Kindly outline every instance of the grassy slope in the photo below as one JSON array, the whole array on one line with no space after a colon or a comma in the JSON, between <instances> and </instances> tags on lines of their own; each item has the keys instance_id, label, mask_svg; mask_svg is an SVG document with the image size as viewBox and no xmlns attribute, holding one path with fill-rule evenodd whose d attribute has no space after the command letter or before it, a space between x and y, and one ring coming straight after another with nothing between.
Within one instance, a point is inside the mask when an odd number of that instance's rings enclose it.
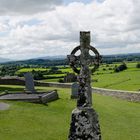
<instances>
[{"instance_id":1,"label":"grassy slope","mask_svg":"<svg viewBox=\"0 0 140 140\"><path fill-rule=\"evenodd\" d=\"M106 88L112 89L127 90L138 91L140 88L140 69L136 68L136 63L127 63L128 69L122 72L116 73L113 72L113 70L108 70L109 67L105 67L105 65L103 65L98 69L100 70L96 72L95 75L92 76L92 79L98 79L98 82L92 82L92 86ZM48 82L59 82L57 81L61 78L58 78L54 79L47 79L41 81ZM71 70L72 69L69 68L65 69L60 69L63 71L67 72ZM118 65L120 64L112 64L111 63L110 68L112 68L115 66L113 65ZM108 69L105 71L102 69L104 68ZM98 72L98 76L97 74Z\"/></svg>"},{"instance_id":2,"label":"grassy slope","mask_svg":"<svg viewBox=\"0 0 140 140\"><path fill-rule=\"evenodd\" d=\"M70 120L71 111L75 108L76 102L75 100L70 100L70 89L58 89L58 94L59 92L60 99L54 102L48 104L48 106L37 104L18 102L9 102L11 106L10 110L4 111L0 111L0 138L3 140L60 140L66 140L68 135ZM100 121L102 133L103 140L139 140L140 136L140 112L139 107L140 109L140 104L136 103L132 103L110 97L94 94L94 106L98 113L100 117ZM52 89L50 88L40 88L44 90L47 89ZM19 90L16 85L15 90ZM11 88L15 88L12 85ZM6 85L4 88L7 89ZM20 89L24 87L19 87ZM1 89L2 85L0 88Z\"/></svg>"},{"instance_id":3,"label":"grassy slope","mask_svg":"<svg viewBox=\"0 0 140 140\"><path fill-rule=\"evenodd\" d=\"M106 65L101 65L99 69L100 70L96 72L95 75L92 76L92 79L98 79L98 82L94 82L93 81L92 86L105 88L114 89L129 90L138 91L140 88L140 69L136 68L136 63L127 63L128 69L122 72L116 73L113 72L113 70L107 70L110 68L112 68L113 69L115 65L119 65L119 63L115 63L117 64L110 64L109 67L106 67ZM52 75L53 74L47 76L49 76L57 77L53 79L46 78L48 79L46 79L40 81L47 82L59 82L57 81L62 78L58 78L58 76L63 76L66 74L56 74ZM72 69L70 68L66 68L60 67L60 70L63 72L72 72ZM18 72L23 72L32 71L34 69L33 68L26 68L19 70ZM41 70L43 71L47 69L42 68L34 68L37 72L37 70ZM103 68L107 69L105 70L104 72ZM97 74L98 72L98 76ZM44 75L46 76L48 75Z\"/></svg>"},{"instance_id":4,"label":"grassy slope","mask_svg":"<svg viewBox=\"0 0 140 140\"><path fill-rule=\"evenodd\" d=\"M92 78L98 79L98 82L96 82L92 83L93 86L107 88L116 89L127 90L131 90L138 91L140 88L140 69L136 68L135 69L136 63L128 63L127 66L128 64L128 69L122 72L116 73L110 73L105 71L104 74L101 74L92 76ZM101 72L101 69L103 68L100 68L99 72Z\"/></svg>"}]
</instances>

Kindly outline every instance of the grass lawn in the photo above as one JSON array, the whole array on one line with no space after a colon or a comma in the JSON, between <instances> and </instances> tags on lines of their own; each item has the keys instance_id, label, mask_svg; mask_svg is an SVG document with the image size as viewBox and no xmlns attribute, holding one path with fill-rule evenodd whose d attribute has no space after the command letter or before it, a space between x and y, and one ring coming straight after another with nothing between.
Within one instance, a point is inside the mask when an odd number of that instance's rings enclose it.
<instances>
[{"instance_id":1,"label":"grass lawn","mask_svg":"<svg viewBox=\"0 0 140 140\"><path fill-rule=\"evenodd\" d=\"M54 79L50 79L38 80L41 82L57 82L60 81L58 80L63 78L57 78L56 78Z\"/></svg>"},{"instance_id":2,"label":"grass lawn","mask_svg":"<svg viewBox=\"0 0 140 140\"><path fill-rule=\"evenodd\" d=\"M70 89L62 89L58 88L58 92L60 97L60 99L54 102L49 103L48 106L38 104L19 102L7 102L11 105L10 110L0 111L0 139L3 140L66 140L69 130L71 114L71 111L75 108L76 104L76 100L70 100ZM100 122L102 134L102 140L139 140L140 138L140 103L133 103L118 99L112 97L97 95L99 94L94 94L94 106L99 115ZM24 88L20 86L0 86L0 90L1 88L5 89L10 88L17 90ZM49 90L53 88L45 87L39 87L36 89L45 90Z\"/></svg>"},{"instance_id":3,"label":"grass lawn","mask_svg":"<svg viewBox=\"0 0 140 140\"><path fill-rule=\"evenodd\" d=\"M25 87L21 86L17 86L13 85L15 86L9 85L0 85L0 94L6 90L9 91L13 91L11 92L16 91L23 91Z\"/></svg>"},{"instance_id":4,"label":"grass lawn","mask_svg":"<svg viewBox=\"0 0 140 140\"><path fill-rule=\"evenodd\" d=\"M95 73L92 77L92 79L96 79L99 81L97 82L92 82L92 86L97 87L112 89L125 90L135 91L139 91L140 89L140 69L135 67L137 63L127 63L127 65L128 69L124 71L117 73L115 73L113 69L115 66L116 65L120 65L120 63L113 63L115 64L110 64L109 63L108 68L105 64L100 66L99 70L95 72ZM60 78L56 77L64 74L55 74L53 75L49 75L47 76L52 76L55 78L51 79L48 78L41 81L45 82L58 82ZM61 68L61 71L64 72L72 72L72 69L70 68L64 68L66 69Z\"/></svg>"},{"instance_id":5,"label":"grass lawn","mask_svg":"<svg viewBox=\"0 0 140 140\"><path fill-rule=\"evenodd\" d=\"M104 71L103 74L98 74L98 75L96 74L92 76L92 78L97 79L98 79L98 82L94 82L93 81L92 86L106 88L112 89L125 90L139 91L140 87L140 69L136 68L135 67L136 64L134 63L129 63L127 64L128 68L128 69L124 71L117 73L111 73L108 71ZM99 72L102 73L100 69Z\"/></svg>"},{"instance_id":6,"label":"grass lawn","mask_svg":"<svg viewBox=\"0 0 140 140\"><path fill-rule=\"evenodd\" d=\"M30 72L33 70L36 71L45 71L49 69L43 68L23 68L19 70L18 69L17 73Z\"/></svg>"},{"instance_id":7,"label":"grass lawn","mask_svg":"<svg viewBox=\"0 0 140 140\"><path fill-rule=\"evenodd\" d=\"M92 79L96 79L99 81L97 82L92 82L92 86L104 88L113 89L126 90L135 91L139 91L140 89L140 69L135 67L137 63L132 62L130 63L126 62L128 69L124 71L117 73L114 72L113 68L114 68L116 64L117 66L121 64L122 63L118 63L110 64L108 66L105 64L101 65L98 71L96 71L94 75L93 74ZM43 76L47 78L43 80L40 81L47 82L57 82L60 80L58 79L63 79L62 77L68 72L73 72L71 68L69 67L65 68L63 67L59 67L59 71L60 70L64 73L62 74L55 74L45 75ZM37 71L39 70L42 71L48 70L49 68L48 69L40 68L23 68L17 71L18 73L23 72L32 71L33 69Z\"/></svg>"}]
</instances>

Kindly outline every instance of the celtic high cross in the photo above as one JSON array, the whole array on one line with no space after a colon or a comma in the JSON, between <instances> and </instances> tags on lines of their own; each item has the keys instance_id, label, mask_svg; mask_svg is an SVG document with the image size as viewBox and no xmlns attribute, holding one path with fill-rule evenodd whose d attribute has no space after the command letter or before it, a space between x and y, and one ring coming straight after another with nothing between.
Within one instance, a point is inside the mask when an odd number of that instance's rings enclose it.
<instances>
[{"instance_id":1,"label":"celtic high cross","mask_svg":"<svg viewBox=\"0 0 140 140\"><path fill-rule=\"evenodd\" d=\"M80 106L91 107L92 105L92 92L90 82L91 84L91 73L95 72L95 70L99 67L100 59L101 58L98 52L95 47L90 46L90 32L80 32L80 46L78 46L70 53L72 54L68 56L70 64L70 65L74 71L75 72L78 74L78 81L80 86L79 89L79 97L77 102L77 106L80 107ZM81 54L78 56L75 55L77 51L81 50ZM95 55L96 56L91 56L89 52L90 51L92 51ZM76 67L77 64L79 64L81 68L80 70L77 68ZM90 71L89 67L90 65L94 65L94 66Z\"/></svg>"},{"instance_id":2,"label":"celtic high cross","mask_svg":"<svg viewBox=\"0 0 140 140\"><path fill-rule=\"evenodd\" d=\"M90 46L90 32L80 32L80 45L75 48L71 53L71 55L68 55L69 63L73 70L78 74L77 78L79 83L78 94L77 104L77 108L73 110L72 115L70 131L68 140L101 140L101 136L99 123L98 120L98 116L95 111L92 107L92 97L91 78L91 73L95 72L95 71L99 66L99 64L101 60L101 58L98 52L94 47ZM78 56L76 56L76 52L77 52L79 51L82 53ZM89 52L93 52L94 56L91 56ZM90 65L91 67L93 64L93 68L90 69Z\"/></svg>"}]
</instances>

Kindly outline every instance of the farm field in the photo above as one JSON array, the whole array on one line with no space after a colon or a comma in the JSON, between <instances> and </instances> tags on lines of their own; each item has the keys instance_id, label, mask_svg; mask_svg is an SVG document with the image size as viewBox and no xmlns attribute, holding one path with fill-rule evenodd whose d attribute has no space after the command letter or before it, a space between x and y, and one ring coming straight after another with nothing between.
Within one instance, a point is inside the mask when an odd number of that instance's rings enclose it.
<instances>
[{"instance_id":1,"label":"farm field","mask_svg":"<svg viewBox=\"0 0 140 140\"><path fill-rule=\"evenodd\" d=\"M18 69L17 73L27 72L31 72L32 70L37 71L45 71L49 69L46 68L23 68L19 70Z\"/></svg>"},{"instance_id":2,"label":"farm field","mask_svg":"<svg viewBox=\"0 0 140 140\"><path fill-rule=\"evenodd\" d=\"M96 72L95 75L92 76L93 79L98 79L98 82L96 82L92 83L92 86L104 88L115 89L122 90L126 90L139 91L140 89L140 69L138 68L136 68L136 63L127 63L127 65L128 69L121 72L115 73L110 70L111 71L107 70L109 71L103 71L104 66L101 66L99 70L99 71Z\"/></svg>"},{"instance_id":3,"label":"farm field","mask_svg":"<svg viewBox=\"0 0 140 140\"><path fill-rule=\"evenodd\" d=\"M101 65L98 71L97 70L93 76L92 74L92 86L97 87L112 89L125 90L135 91L139 91L140 89L140 69L135 67L137 63L132 62L130 63L126 63L128 68L128 69L121 72L115 73L113 67L114 69L115 65L120 65L120 63L108 64L109 65L105 64ZM72 69L69 67L63 68L65 67L59 67L59 70L63 73L61 74L53 74L45 75L46 79L40 80L43 82L57 82L60 80L58 79L63 79L63 76L65 76L67 72L72 72ZM32 68L25 69L25 68L18 71L19 72L24 72L31 71L34 69ZM38 70L42 71L49 70L49 69L40 68L36 68L33 70ZM95 80L96 82L93 81Z\"/></svg>"},{"instance_id":4,"label":"farm field","mask_svg":"<svg viewBox=\"0 0 140 140\"><path fill-rule=\"evenodd\" d=\"M11 105L10 110L0 111L0 138L4 140L62 140L66 140L68 134L70 122L71 115L71 111L75 108L76 104L76 100L70 100L70 89L63 89L57 88L59 95L60 99L54 102L52 102L47 105L43 105L30 103L18 102L7 102ZM140 109L140 103L135 103L129 102L111 97L98 95L99 94L94 94L93 97L94 102L94 106L99 115L100 122L102 134L102 140L139 140L140 136L140 112L139 107ZM19 86L5 86L1 85L0 88L1 91L6 90L10 88L16 91L22 90L25 87ZM37 87L38 90L49 90L53 88Z\"/></svg>"},{"instance_id":5,"label":"farm field","mask_svg":"<svg viewBox=\"0 0 140 140\"><path fill-rule=\"evenodd\" d=\"M17 71L17 73L31 72L32 70L37 71L43 71L50 70L50 68L23 68ZM68 72L72 72L72 69L68 67L66 68L65 68L61 66L61 68L59 65L58 67L63 73Z\"/></svg>"}]
</instances>

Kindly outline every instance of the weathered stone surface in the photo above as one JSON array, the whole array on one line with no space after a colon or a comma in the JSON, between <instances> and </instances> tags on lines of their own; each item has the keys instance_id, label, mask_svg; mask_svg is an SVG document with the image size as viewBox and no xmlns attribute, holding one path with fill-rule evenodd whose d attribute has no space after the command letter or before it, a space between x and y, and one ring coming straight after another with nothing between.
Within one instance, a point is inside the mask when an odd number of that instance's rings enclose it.
<instances>
[{"instance_id":1,"label":"weathered stone surface","mask_svg":"<svg viewBox=\"0 0 140 140\"><path fill-rule=\"evenodd\" d=\"M98 119L98 117L95 111L91 108L75 108L77 109L73 110L72 115L72 121L70 130L69 139L70 140L101 140L101 136L99 123L97 117Z\"/></svg>"},{"instance_id":2,"label":"weathered stone surface","mask_svg":"<svg viewBox=\"0 0 140 140\"><path fill-rule=\"evenodd\" d=\"M58 99L59 98L58 95L57 90L54 90L54 91L47 93L49 94L45 94L42 96L40 96L40 101L44 104Z\"/></svg>"},{"instance_id":3,"label":"weathered stone surface","mask_svg":"<svg viewBox=\"0 0 140 140\"><path fill-rule=\"evenodd\" d=\"M140 92L131 91L117 90L110 89L100 88L94 88L91 90L95 93L101 94L104 95L111 96L119 98L133 102L140 102Z\"/></svg>"},{"instance_id":4,"label":"weathered stone surface","mask_svg":"<svg viewBox=\"0 0 140 140\"><path fill-rule=\"evenodd\" d=\"M24 81L23 79L20 79L18 78L16 83L17 85L20 80L20 84L23 85L25 83L26 88L24 92L20 92L12 93L9 91L5 91L5 93L0 95L0 100L8 100L21 101L37 103L41 103L45 104L51 101L57 100L59 98L58 95L57 90L50 91L46 92L39 92L35 91L33 78L31 74L32 73L26 73L25 75L25 82ZM49 84L45 83L35 82L35 84L39 86L39 85L42 86L49 86ZM12 79L10 79L10 83L12 83ZM14 83L16 80L17 79L14 79ZM5 83L7 82L6 80ZM29 94L30 93L32 94Z\"/></svg>"},{"instance_id":5,"label":"weathered stone surface","mask_svg":"<svg viewBox=\"0 0 140 140\"><path fill-rule=\"evenodd\" d=\"M101 140L101 136L99 124L98 119L98 117L96 113L92 107L92 97L91 78L91 73L96 71L95 70L99 67L100 60L100 56L98 52L94 47L90 46L90 32L80 32L80 46L76 47L71 53L68 57L70 64L70 65L72 68L78 75L77 79L78 79L79 84L78 91L77 108L72 112L72 116L70 130L68 139L71 140ZM81 52L82 53L78 56L75 55L75 54L79 49ZM96 56L91 56L89 53L90 49L95 55ZM89 66L91 64L95 66L90 71ZM79 64L80 68L80 70L76 68L77 64Z\"/></svg>"},{"instance_id":6,"label":"weathered stone surface","mask_svg":"<svg viewBox=\"0 0 140 140\"><path fill-rule=\"evenodd\" d=\"M67 73L67 74L64 78L64 83L68 83L77 81L77 76L73 73Z\"/></svg>"},{"instance_id":7,"label":"weathered stone surface","mask_svg":"<svg viewBox=\"0 0 140 140\"><path fill-rule=\"evenodd\" d=\"M41 92L29 94L25 93L13 93L1 94L0 96L0 100L4 100L15 101L23 101L27 102L40 103L46 104L47 103L58 99L59 97L57 91L58 90L53 90L55 91Z\"/></svg>"},{"instance_id":8,"label":"weathered stone surface","mask_svg":"<svg viewBox=\"0 0 140 140\"><path fill-rule=\"evenodd\" d=\"M71 98L74 99L78 98L78 92L79 84L76 82L74 82L71 87Z\"/></svg>"},{"instance_id":9,"label":"weathered stone surface","mask_svg":"<svg viewBox=\"0 0 140 140\"><path fill-rule=\"evenodd\" d=\"M34 83L33 77L31 73L29 72L28 72L24 74L25 80L25 88L26 92L30 93L34 93L35 92Z\"/></svg>"}]
</instances>

